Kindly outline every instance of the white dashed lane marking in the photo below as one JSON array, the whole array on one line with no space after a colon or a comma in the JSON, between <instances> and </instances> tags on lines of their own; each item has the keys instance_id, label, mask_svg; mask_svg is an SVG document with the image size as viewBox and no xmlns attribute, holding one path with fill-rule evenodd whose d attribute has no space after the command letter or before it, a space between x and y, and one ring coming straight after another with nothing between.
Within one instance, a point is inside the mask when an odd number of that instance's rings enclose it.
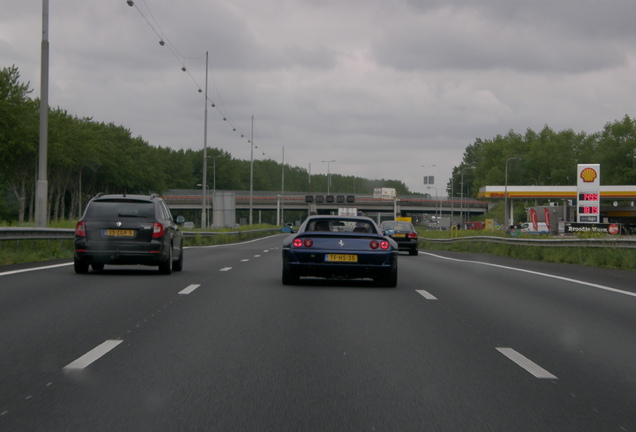
<instances>
[{"instance_id":1,"label":"white dashed lane marking","mask_svg":"<svg viewBox=\"0 0 636 432\"><path fill-rule=\"evenodd\" d=\"M221 271L228 271L232 269L232 267L225 267L221 269L219 270Z\"/></svg>"},{"instance_id":2,"label":"white dashed lane marking","mask_svg":"<svg viewBox=\"0 0 636 432\"><path fill-rule=\"evenodd\" d=\"M65 366L64 369L70 370L73 369L83 369L91 364L106 354L113 349L118 345L124 341L122 340L107 340L82 356Z\"/></svg>"},{"instance_id":3,"label":"white dashed lane marking","mask_svg":"<svg viewBox=\"0 0 636 432\"><path fill-rule=\"evenodd\" d=\"M515 363L530 373L537 378L544 379L557 379L557 377L513 349L511 348L504 348L498 347L496 349Z\"/></svg>"},{"instance_id":4,"label":"white dashed lane marking","mask_svg":"<svg viewBox=\"0 0 636 432\"><path fill-rule=\"evenodd\" d=\"M437 298L428 292L424 290L415 290L426 299L429 300L437 300Z\"/></svg>"},{"instance_id":5,"label":"white dashed lane marking","mask_svg":"<svg viewBox=\"0 0 636 432\"><path fill-rule=\"evenodd\" d=\"M189 294L195 290L199 287L200 287L200 284L192 284L190 285L178 293L178 294L185 295Z\"/></svg>"}]
</instances>

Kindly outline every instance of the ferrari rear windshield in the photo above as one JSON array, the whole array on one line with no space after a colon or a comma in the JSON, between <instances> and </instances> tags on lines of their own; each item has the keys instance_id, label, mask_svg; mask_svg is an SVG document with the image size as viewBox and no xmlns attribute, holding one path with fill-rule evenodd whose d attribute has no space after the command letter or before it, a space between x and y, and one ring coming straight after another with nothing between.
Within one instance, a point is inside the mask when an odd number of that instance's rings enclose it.
<instances>
[{"instance_id":1,"label":"ferrari rear windshield","mask_svg":"<svg viewBox=\"0 0 636 432\"><path fill-rule=\"evenodd\" d=\"M348 219L316 219L309 222L306 231L331 232L346 232L369 233L377 233L372 223L364 221L360 221Z\"/></svg>"}]
</instances>

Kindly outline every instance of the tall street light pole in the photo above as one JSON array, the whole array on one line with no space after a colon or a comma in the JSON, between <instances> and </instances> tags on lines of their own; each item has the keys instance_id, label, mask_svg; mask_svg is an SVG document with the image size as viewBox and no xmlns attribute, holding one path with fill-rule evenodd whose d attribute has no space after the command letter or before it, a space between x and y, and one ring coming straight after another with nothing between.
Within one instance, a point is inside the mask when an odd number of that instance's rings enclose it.
<instances>
[{"instance_id":1,"label":"tall street light pole","mask_svg":"<svg viewBox=\"0 0 636 432\"><path fill-rule=\"evenodd\" d=\"M208 107L208 53L206 50L206 65L204 107L204 137L203 160L202 189L202 207L201 226L203 230L207 227L207 205L206 201L207 195L207 129Z\"/></svg>"},{"instance_id":2,"label":"tall street light pole","mask_svg":"<svg viewBox=\"0 0 636 432\"><path fill-rule=\"evenodd\" d=\"M511 160L521 160L521 157L511 157L506 160L505 169L505 183L504 202L505 208L504 210L505 226L508 227L511 225L511 221L509 220L508 197L508 193L507 189L508 185L508 162Z\"/></svg>"},{"instance_id":3,"label":"tall street light pole","mask_svg":"<svg viewBox=\"0 0 636 432\"><path fill-rule=\"evenodd\" d=\"M48 201L47 197L48 193L47 167L48 125L48 111L49 107L48 100L49 74L49 43L48 38L49 4L49 0L42 0L42 31L41 54L41 82L39 124L39 148L38 171L38 177L35 194L35 225L38 227L46 227L48 219Z\"/></svg>"},{"instance_id":4,"label":"tall street light pole","mask_svg":"<svg viewBox=\"0 0 636 432\"><path fill-rule=\"evenodd\" d=\"M464 171L467 169L473 169L476 167L472 166L470 166L462 168L461 173L461 181L460 202L460 222L462 227L463 227L464 219L464 214L463 207L464 201Z\"/></svg>"},{"instance_id":5,"label":"tall street light pole","mask_svg":"<svg viewBox=\"0 0 636 432\"><path fill-rule=\"evenodd\" d=\"M330 193L330 182L331 184L330 175L330 163L335 162L337 161L335 160L325 160L327 161L322 161L323 163L327 163L328 167L327 186L328 186L327 191L328 196Z\"/></svg>"},{"instance_id":6,"label":"tall street light pole","mask_svg":"<svg viewBox=\"0 0 636 432\"><path fill-rule=\"evenodd\" d=\"M285 148L283 145L282 150L282 163L281 184L281 192L282 196L281 207L281 219L280 224L284 226L284 208L285 186L285 174L284 176L285 170Z\"/></svg>"},{"instance_id":7,"label":"tall street light pole","mask_svg":"<svg viewBox=\"0 0 636 432\"><path fill-rule=\"evenodd\" d=\"M252 114L251 123L251 135L250 139L251 147L250 172L250 178L249 213L249 225L251 226L253 223L253 151L254 147L253 138L253 133L254 117Z\"/></svg>"}]
</instances>

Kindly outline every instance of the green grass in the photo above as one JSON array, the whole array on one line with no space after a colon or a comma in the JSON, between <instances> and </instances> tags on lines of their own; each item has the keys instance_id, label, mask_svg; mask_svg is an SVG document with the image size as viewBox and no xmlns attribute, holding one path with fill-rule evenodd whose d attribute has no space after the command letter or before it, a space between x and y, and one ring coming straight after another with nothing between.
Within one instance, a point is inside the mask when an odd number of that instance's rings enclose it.
<instances>
[{"instance_id":1,"label":"green grass","mask_svg":"<svg viewBox=\"0 0 636 432\"><path fill-rule=\"evenodd\" d=\"M426 241L426 239L451 239L451 231L420 231L420 249L425 250L442 250L475 253L484 253L521 259L557 263L562 263L636 271L636 249L604 247L550 247L503 244L476 241L442 244ZM0 265L4 265L60 259L73 259L73 240L0 240ZM202 246L233 243L268 236L277 231L268 231L253 233L245 233L245 231L274 228L270 225L256 225L252 226L243 226L236 229L218 229L213 232L239 232L238 234L210 236L185 237L185 246ZM505 237L503 232L490 232L461 230L453 233L453 237L460 237L490 235ZM74 228L75 224L72 220L63 223L56 224L55 228ZM528 238L542 238L536 235L522 235ZM201 232L201 230L194 229L187 232ZM590 238L589 234L581 238Z\"/></svg>"},{"instance_id":2,"label":"green grass","mask_svg":"<svg viewBox=\"0 0 636 432\"><path fill-rule=\"evenodd\" d=\"M74 252L73 240L6 240L0 241L0 265L5 265L61 259L72 260ZM224 229L206 230L206 232L238 232L238 234L229 234L210 236L190 236L184 237L184 246L203 246L232 243L264 237L278 232L274 230L252 233L246 233L246 231L265 229L276 229L277 227L269 225L241 226L235 229ZM74 228L76 222L59 223L49 228ZM189 232L201 232L201 230L183 230Z\"/></svg>"},{"instance_id":3,"label":"green grass","mask_svg":"<svg viewBox=\"0 0 636 432\"><path fill-rule=\"evenodd\" d=\"M572 264L635 271L636 267L636 249L605 247L580 247L574 246L562 247L536 246L505 244L477 241L469 241L449 243L445 244L428 241L425 239L451 239L449 231L421 231L419 245L421 250L439 250L474 253L483 253L520 259L556 263ZM458 231L453 237L483 236L488 235L506 237L505 233L499 232L469 231ZM541 236L525 234L520 238L549 238L546 234ZM598 235L581 235L580 238L603 237Z\"/></svg>"}]
</instances>

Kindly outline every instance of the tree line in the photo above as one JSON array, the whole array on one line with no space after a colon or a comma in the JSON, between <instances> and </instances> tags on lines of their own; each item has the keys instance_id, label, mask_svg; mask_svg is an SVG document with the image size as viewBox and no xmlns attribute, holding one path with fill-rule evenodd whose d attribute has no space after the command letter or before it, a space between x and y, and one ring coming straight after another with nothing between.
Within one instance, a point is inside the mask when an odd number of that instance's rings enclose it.
<instances>
[{"instance_id":1,"label":"tree line","mask_svg":"<svg viewBox=\"0 0 636 432\"><path fill-rule=\"evenodd\" d=\"M162 193L171 189L193 189L202 183L203 161L203 150L175 149L152 146L141 137L135 137L125 127L111 123L95 122L89 117L77 117L58 107L49 109L48 154L48 208L49 221L78 218L88 200L97 193ZM12 66L0 70L0 221L19 222L33 221L35 188L37 177L39 134L39 99L31 97L32 90L27 83L21 82L18 67ZM412 194L402 181L381 179L373 180L352 176L332 174L329 188L325 174L310 175L307 169L284 165L285 192L318 191L322 192L371 194L376 187L394 187L399 194ZM219 190L250 190L251 161L235 159L226 151L210 147L207 151L207 187ZM254 160L252 188L256 191L279 191L282 186L283 164L270 160Z\"/></svg>"},{"instance_id":2,"label":"tree line","mask_svg":"<svg viewBox=\"0 0 636 432\"><path fill-rule=\"evenodd\" d=\"M524 135L511 130L505 135L498 135L491 139L477 139L466 148L460 165L454 167L447 186L448 193L457 196L461 193L462 173L464 196L477 197L480 188L487 185L504 185L506 178L506 161L510 158L521 158L508 161L508 185L568 185L573 186L577 184L577 164L601 164L601 185L636 185L636 121L627 115L622 119L606 123L602 131L593 133L575 132L570 129L557 132L547 126L538 132L528 129Z\"/></svg>"},{"instance_id":3,"label":"tree line","mask_svg":"<svg viewBox=\"0 0 636 432\"><path fill-rule=\"evenodd\" d=\"M192 189L202 182L203 150L175 149L152 146L141 137L135 137L124 126L94 121L89 117L76 117L60 107L49 110L48 155L48 220L72 219L78 217L87 201L97 193L163 193L170 189ZM636 185L636 121L627 115L622 119L607 123L601 132L576 132L571 129L555 131L547 125L539 132L529 129L523 134L513 131L487 139L478 138L465 149L461 163L453 168L447 187L448 196L477 196L479 188L488 185L502 185L505 181L506 160L513 157L521 159L509 160L508 185L575 185L577 163L599 163L601 167L601 184L606 185ZM31 97L30 84L21 82L18 67L13 66L0 69L0 221L33 221L35 187L37 176L39 133L39 99ZM401 180L372 179L332 174L330 187L326 174L310 174L306 169L285 165L285 192L320 192L372 194L375 187L394 187L399 195L413 194ZM235 159L226 151L212 148L208 150L207 186L219 190L250 190L250 161ZM253 190L258 191L281 191L283 168L282 163L270 159L253 161Z\"/></svg>"}]
</instances>

